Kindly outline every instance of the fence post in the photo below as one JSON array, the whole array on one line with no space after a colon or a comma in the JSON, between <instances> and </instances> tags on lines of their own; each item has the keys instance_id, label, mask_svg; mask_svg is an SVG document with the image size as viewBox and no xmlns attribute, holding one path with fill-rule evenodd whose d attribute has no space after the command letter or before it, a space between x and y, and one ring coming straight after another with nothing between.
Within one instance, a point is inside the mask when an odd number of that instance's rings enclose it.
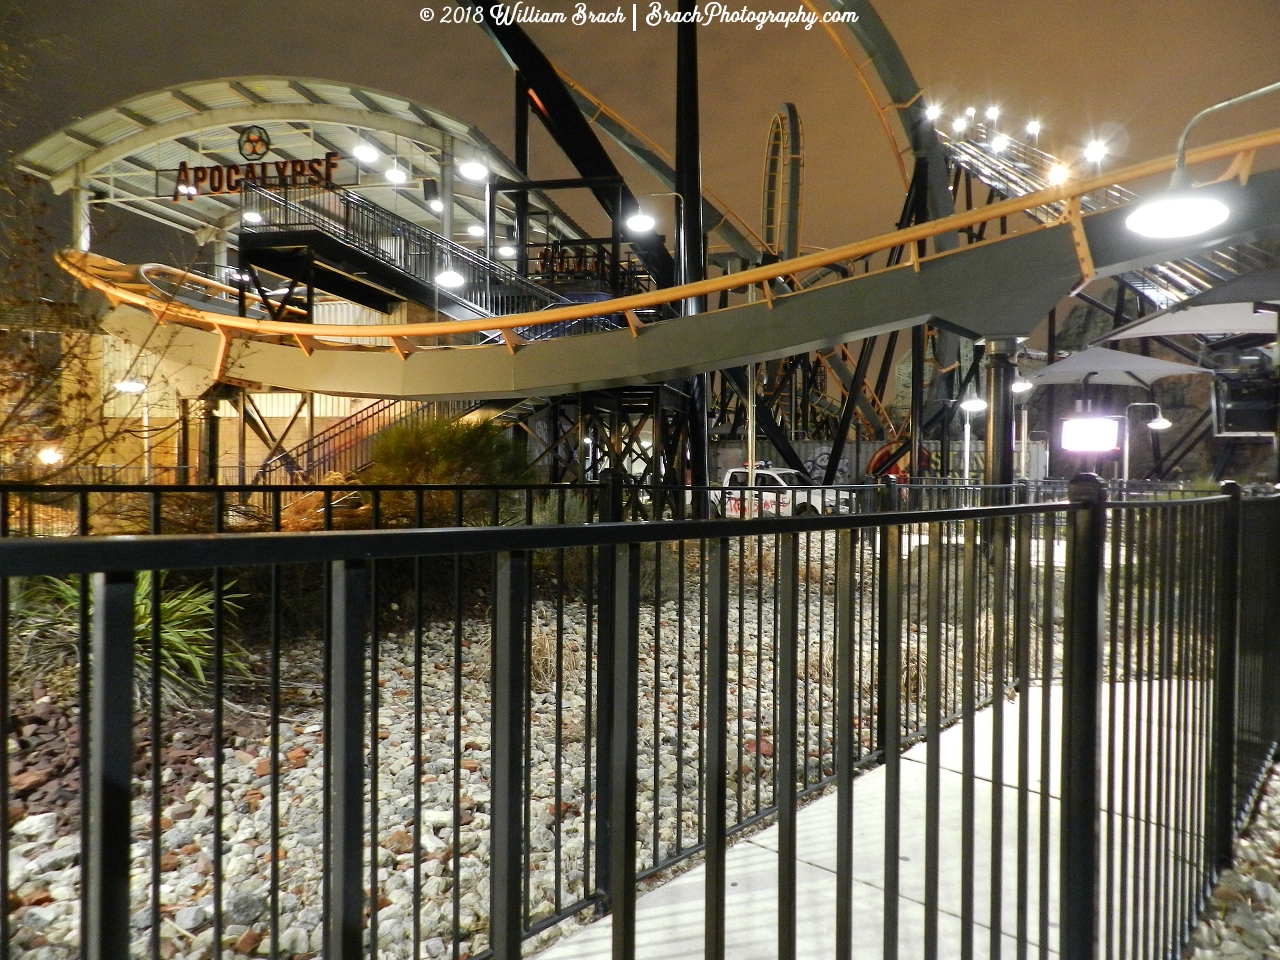
<instances>
[{"instance_id":1,"label":"fence post","mask_svg":"<svg viewBox=\"0 0 1280 960\"><path fill-rule=\"evenodd\" d=\"M611 849L611 795L612 747L610 733L613 724L614 702L610 694L614 687L614 654L616 547L602 545L597 551L596 587L597 617L597 689L603 693L597 704L597 728L600 732L596 757L596 808L599 815L597 834L597 849L607 851ZM623 494L622 477L614 470L604 470L600 478L597 523L621 522ZM613 899L612 866L609 856L601 856L596 862L596 881L598 889L610 903Z\"/></svg>"},{"instance_id":2,"label":"fence post","mask_svg":"<svg viewBox=\"0 0 1280 960\"><path fill-rule=\"evenodd\" d=\"M896 960L898 953L898 935L899 925L901 740L902 722L900 693L902 680L901 645L903 637L901 527L887 522L879 531L879 621L876 642L879 657L876 694L878 741L885 767L883 949L885 960Z\"/></svg>"},{"instance_id":3,"label":"fence post","mask_svg":"<svg viewBox=\"0 0 1280 960\"><path fill-rule=\"evenodd\" d=\"M607 733L611 746L611 767L608 773L610 803L606 818L610 826L607 850L611 864L612 960L634 960L636 924L636 823L639 629L641 548L637 542L616 548L613 647L613 685L609 692L613 703L612 724ZM512 958L519 958L518 949Z\"/></svg>"},{"instance_id":4,"label":"fence post","mask_svg":"<svg viewBox=\"0 0 1280 960\"><path fill-rule=\"evenodd\" d=\"M725 920L727 817L727 773L728 627L730 542L727 538L705 541L709 553L707 574L706 677L706 785L705 804L706 880L704 926L704 960L723 960L725 953Z\"/></svg>"},{"instance_id":5,"label":"fence post","mask_svg":"<svg viewBox=\"0 0 1280 960\"><path fill-rule=\"evenodd\" d=\"M1061 842L1060 904L1061 960L1092 960L1096 956L1099 880L1100 747L1101 629L1106 492L1102 479L1091 473L1073 477L1068 486L1068 500L1078 507L1067 514L1067 544L1064 599Z\"/></svg>"},{"instance_id":6,"label":"fence post","mask_svg":"<svg viewBox=\"0 0 1280 960\"><path fill-rule=\"evenodd\" d=\"M527 696L525 631L527 622L527 555L523 552L499 553L494 603L491 663L493 711L492 732L491 887L490 891L491 943L495 960L520 960L521 949L523 889L524 723Z\"/></svg>"},{"instance_id":7,"label":"fence post","mask_svg":"<svg viewBox=\"0 0 1280 960\"><path fill-rule=\"evenodd\" d=\"M778 886L778 960L796 960L796 925L797 787L796 783L797 751L797 646L799 630L799 537L795 534L784 534L779 538L778 551L779 631L777 639L777 728L774 739L776 760L774 776L779 835Z\"/></svg>"},{"instance_id":8,"label":"fence post","mask_svg":"<svg viewBox=\"0 0 1280 960\"><path fill-rule=\"evenodd\" d=\"M126 960L130 955L130 891L132 766L133 762L134 573L94 573L91 585L92 594L90 728L92 740L88 772L88 869L84 877L84 908L86 912L86 960Z\"/></svg>"},{"instance_id":9,"label":"fence post","mask_svg":"<svg viewBox=\"0 0 1280 960\"><path fill-rule=\"evenodd\" d=\"M1232 861L1236 808L1237 678L1239 638L1238 619L1241 535L1242 491L1237 482L1222 483L1222 491L1230 497L1226 506L1221 537L1219 620L1214 672L1215 679L1214 740L1214 816L1208 839L1218 870L1226 869Z\"/></svg>"},{"instance_id":10,"label":"fence post","mask_svg":"<svg viewBox=\"0 0 1280 960\"><path fill-rule=\"evenodd\" d=\"M331 903L326 905L328 923L325 956L340 960L358 960L362 952L364 916L363 842L365 754L364 750L365 660L365 639L367 628L367 579L365 563L358 561L333 561L331 571L331 642L328 758L334 767L329 778L329 827L328 848Z\"/></svg>"}]
</instances>

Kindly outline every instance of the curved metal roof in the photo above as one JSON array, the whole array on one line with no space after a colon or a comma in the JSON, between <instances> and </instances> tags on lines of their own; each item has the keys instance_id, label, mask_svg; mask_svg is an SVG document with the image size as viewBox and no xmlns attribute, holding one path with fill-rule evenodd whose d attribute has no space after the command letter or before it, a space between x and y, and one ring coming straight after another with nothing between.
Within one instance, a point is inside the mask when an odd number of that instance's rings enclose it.
<instances>
[{"instance_id":1,"label":"curved metal roof","mask_svg":"<svg viewBox=\"0 0 1280 960\"><path fill-rule=\"evenodd\" d=\"M236 146L241 129L251 124L266 128L273 147L263 160L309 159L334 150L342 156L337 180L383 206L438 232L442 215L430 209L423 194L422 180L440 180L442 157L449 146L456 160L479 159L504 178L524 179L497 147L472 125L405 97L333 81L304 78L257 76L192 82L136 96L66 126L23 152L16 161L19 168L48 181L57 194L77 186L90 190L93 205L116 205L189 232L208 226L234 233L238 220L239 200L232 194L203 194L191 200L173 201L173 176L179 165L223 165L244 163ZM484 220L483 188L455 177L454 227L464 235L467 225ZM547 198L533 193L530 206L547 214L545 218L556 235L578 237L586 235ZM355 162L352 150L363 142L379 152L379 160L368 163ZM383 176L392 159L409 177L403 184L392 184Z\"/></svg>"}]
</instances>

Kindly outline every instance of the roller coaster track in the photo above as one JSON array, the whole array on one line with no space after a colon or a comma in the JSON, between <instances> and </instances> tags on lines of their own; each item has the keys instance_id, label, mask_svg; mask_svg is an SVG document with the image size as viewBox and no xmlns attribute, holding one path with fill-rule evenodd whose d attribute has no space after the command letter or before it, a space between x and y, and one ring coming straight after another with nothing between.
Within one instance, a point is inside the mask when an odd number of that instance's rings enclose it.
<instances>
[{"instance_id":1,"label":"roller coaster track","mask_svg":"<svg viewBox=\"0 0 1280 960\"><path fill-rule=\"evenodd\" d=\"M1171 155L1103 176L1075 180L862 241L681 286L654 290L599 303L570 305L498 318L352 327L226 316L120 282L122 265L89 255L63 253L59 263L88 287L101 291L118 309L107 324L137 343L157 320L180 327L171 347L185 351L187 360L238 380L325 392L394 397L541 396L661 379L788 355L929 321L974 336L1023 336L1060 297L1098 275L1115 275L1178 261L1280 233L1280 172L1259 173L1238 186L1222 183L1204 189L1224 195L1237 211L1218 234L1193 241L1145 241L1122 227L1128 196L1114 192L1115 185L1167 173L1174 164ZM1228 159L1243 182L1254 152L1280 144L1280 130L1271 130L1190 151L1190 165ZM641 324L638 314L695 296L746 291L757 288L757 299L689 318ZM607 314L627 319L624 329L527 343L519 332ZM917 244L970 231L980 235L984 224L1029 214L1009 235L992 235L957 250L919 254ZM505 346L442 346L437 338L496 330L503 331ZM803 276L837 266L848 276L804 287ZM897 250L906 252L899 264L872 269L872 257ZM1085 208L1086 197L1115 196L1092 213ZM350 340L386 337L392 346L355 345ZM777 295L771 282L790 279L793 293ZM1058 211L1053 219L1034 216L1038 210Z\"/></svg>"}]
</instances>

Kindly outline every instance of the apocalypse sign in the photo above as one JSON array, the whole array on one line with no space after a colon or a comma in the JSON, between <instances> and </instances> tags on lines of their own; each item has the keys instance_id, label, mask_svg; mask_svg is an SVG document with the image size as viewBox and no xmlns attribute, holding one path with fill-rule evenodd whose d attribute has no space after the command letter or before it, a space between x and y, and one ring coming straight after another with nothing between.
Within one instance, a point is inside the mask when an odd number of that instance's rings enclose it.
<instances>
[{"instance_id":1,"label":"apocalypse sign","mask_svg":"<svg viewBox=\"0 0 1280 960\"><path fill-rule=\"evenodd\" d=\"M339 164L340 153L330 150L321 158L255 162L223 165L191 165L183 161L176 171L173 198L175 202L184 198L190 200L201 194L235 194L241 191L245 183L254 183L264 187L313 186L332 184Z\"/></svg>"}]
</instances>

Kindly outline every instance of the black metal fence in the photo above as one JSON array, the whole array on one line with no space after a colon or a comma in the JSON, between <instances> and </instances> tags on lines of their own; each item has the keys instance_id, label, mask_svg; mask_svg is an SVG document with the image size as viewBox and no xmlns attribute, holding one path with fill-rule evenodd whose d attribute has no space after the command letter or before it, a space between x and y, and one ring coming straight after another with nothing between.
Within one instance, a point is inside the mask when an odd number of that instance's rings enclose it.
<instances>
[{"instance_id":1,"label":"black metal fence","mask_svg":"<svg viewBox=\"0 0 1280 960\"><path fill-rule=\"evenodd\" d=\"M1101 485L1084 480L1065 502L899 509L911 490L879 489L881 512L656 523L573 523L569 488L520 494L521 526L501 525L501 491L479 490L493 525L478 529L324 530L312 532L2 540L0 550L0 711L10 721L0 795L10 828L0 833L0 938L9 956L172 957L213 951L280 957L518 957L604 911L612 926L580 932L581 956L635 957L637 933L657 955L730 955L761 930L729 916L761 919L781 957L924 954L958 942L960 955L1167 957L1184 943L1276 748L1273 565L1280 499L1209 498L1106 503ZM649 909L637 891L671 879L698 910ZM626 517L622 486L596 488L586 519ZM369 526L396 496L418 511L430 492L384 489ZM448 491L455 512L468 491Z\"/></svg>"}]
</instances>

